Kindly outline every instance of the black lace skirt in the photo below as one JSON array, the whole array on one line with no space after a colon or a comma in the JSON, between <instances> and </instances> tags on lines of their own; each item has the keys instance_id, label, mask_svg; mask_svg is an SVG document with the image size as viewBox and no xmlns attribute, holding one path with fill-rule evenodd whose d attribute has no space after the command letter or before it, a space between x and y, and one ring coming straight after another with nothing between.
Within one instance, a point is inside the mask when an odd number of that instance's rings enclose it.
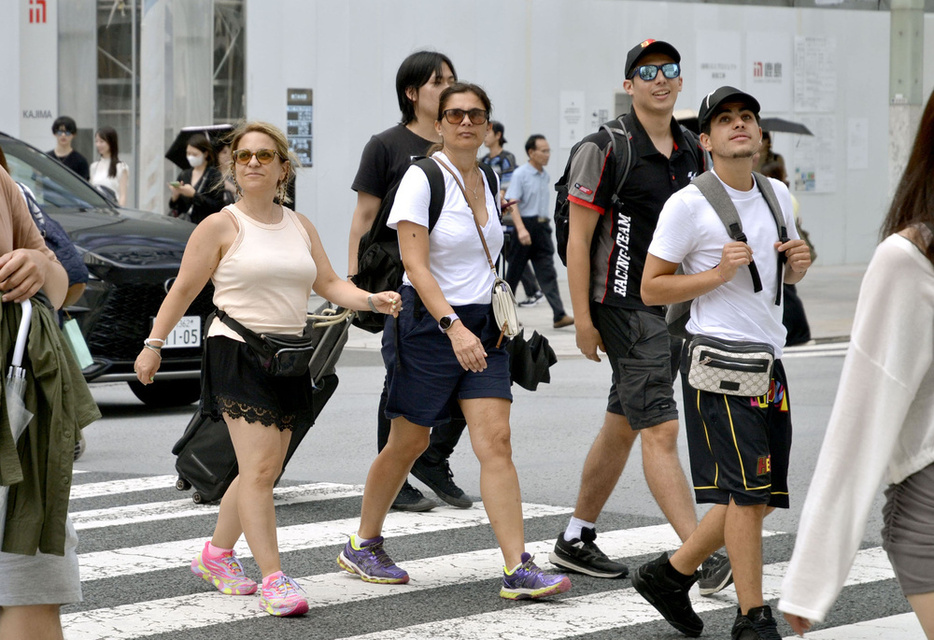
<instances>
[{"instance_id":1,"label":"black lace skirt","mask_svg":"<svg viewBox=\"0 0 934 640\"><path fill-rule=\"evenodd\" d=\"M222 336L211 336L206 342L202 371L202 388L201 407L202 415L209 415L216 420L221 420L224 414L234 419L243 418L250 422L259 423L265 426L275 426L280 430L293 429L298 425L314 423L313 392L310 376L290 377L277 377L269 375L263 370L254 352L244 343Z\"/></svg>"}]
</instances>

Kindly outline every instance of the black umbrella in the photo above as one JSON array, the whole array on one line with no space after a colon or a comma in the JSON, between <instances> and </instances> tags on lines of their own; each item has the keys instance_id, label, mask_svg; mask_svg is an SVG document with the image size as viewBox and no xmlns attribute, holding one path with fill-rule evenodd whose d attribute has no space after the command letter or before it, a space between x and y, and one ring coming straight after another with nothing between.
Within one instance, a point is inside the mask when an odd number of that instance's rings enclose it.
<instances>
[{"instance_id":1,"label":"black umbrella","mask_svg":"<svg viewBox=\"0 0 934 640\"><path fill-rule=\"evenodd\" d=\"M776 132L785 132L804 135L814 135L804 124L776 117L770 117L768 118L761 118L760 125L763 130L771 133Z\"/></svg>"},{"instance_id":2,"label":"black umbrella","mask_svg":"<svg viewBox=\"0 0 934 640\"><path fill-rule=\"evenodd\" d=\"M196 134L202 134L213 144L216 153L222 146L221 142L228 133L233 130L233 126L229 124L221 124L217 125L191 126L182 128L164 156L183 170L190 168L186 155L186 149L190 138Z\"/></svg>"}]
</instances>

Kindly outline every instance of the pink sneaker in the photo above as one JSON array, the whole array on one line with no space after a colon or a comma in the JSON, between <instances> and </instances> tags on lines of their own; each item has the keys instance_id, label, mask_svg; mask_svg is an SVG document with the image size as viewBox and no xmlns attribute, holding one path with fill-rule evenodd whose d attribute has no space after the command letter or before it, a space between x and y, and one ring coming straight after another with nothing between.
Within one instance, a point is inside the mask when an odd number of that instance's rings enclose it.
<instances>
[{"instance_id":1,"label":"pink sneaker","mask_svg":"<svg viewBox=\"0 0 934 640\"><path fill-rule=\"evenodd\" d=\"M305 614L309 609L308 603L298 592L301 588L294 580L279 571L264 578L261 592L260 607L270 614L276 616L295 616Z\"/></svg>"},{"instance_id":2,"label":"pink sneaker","mask_svg":"<svg viewBox=\"0 0 934 640\"><path fill-rule=\"evenodd\" d=\"M221 592L228 595L249 595L255 593L257 589L257 583L246 576L239 561L233 551L216 558L208 554L208 540L203 550L191 561L191 571L213 585Z\"/></svg>"}]
</instances>

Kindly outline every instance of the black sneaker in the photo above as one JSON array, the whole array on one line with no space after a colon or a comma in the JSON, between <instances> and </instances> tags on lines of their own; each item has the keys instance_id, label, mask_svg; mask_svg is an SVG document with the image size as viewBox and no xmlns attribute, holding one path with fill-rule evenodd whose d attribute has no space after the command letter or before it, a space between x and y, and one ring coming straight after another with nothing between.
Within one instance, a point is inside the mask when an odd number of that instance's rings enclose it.
<instances>
[{"instance_id":1,"label":"black sneaker","mask_svg":"<svg viewBox=\"0 0 934 640\"><path fill-rule=\"evenodd\" d=\"M658 610L669 624L686 636L697 637L703 632L704 623L693 610L688 592L698 577L697 572L681 584L668 577L665 570L668 560L668 553L663 553L657 558L639 567L633 574L631 580L636 591Z\"/></svg>"},{"instance_id":2,"label":"black sneaker","mask_svg":"<svg viewBox=\"0 0 934 640\"><path fill-rule=\"evenodd\" d=\"M582 528L581 539L574 539L569 542L565 540L563 532L559 535L553 551L549 554L549 559L552 564L567 570L573 571L600 578L620 578L628 576L628 569L626 565L612 561L600 550L594 542L596 538L596 528Z\"/></svg>"},{"instance_id":3,"label":"black sneaker","mask_svg":"<svg viewBox=\"0 0 934 640\"><path fill-rule=\"evenodd\" d=\"M424 496L421 492L406 481L399 493L392 504L391 508L399 511L420 512L428 511L434 508L436 504Z\"/></svg>"},{"instance_id":4,"label":"black sneaker","mask_svg":"<svg viewBox=\"0 0 934 640\"><path fill-rule=\"evenodd\" d=\"M412 475L431 489L438 497L451 506L464 509L472 507L473 501L453 482L453 474L447 460L434 464L426 463L420 457L414 464L411 470Z\"/></svg>"},{"instance_id":5,"label":"black sneaker","mask_svg":"<svg viewBox=\"0 0 934 640\"><path fill-rule=\"evenodd\" d=\"M773 617L769 605L752 608L744 617L739 609L731 633L731 640L781 640L781 636L777 630L777 624Z\"/></svg>"},{"instance_id":6,"label":"black sneaker","mask_svg":"<svg viewBox=\"0 0 934 640\"><path fill-rule=\"evenodd\" d=\"M718 552L711 555L702 565L700 569L700 577L697 582L699 589L700 595L705 596L714 594L730 585L733 581L731 564L727 556Z\"/></svg>"},{"instance_id":7,"label":"black sneaker","mask_svg":"<svg viewBox=\"0 0 934 640\"><path fill-rule=\"evenodd\" d=\"M533 295L518 303L518 307L528 307L537 305L542 299L544 295L542 291L540 290Z\"/></svg>"}]
</instances>

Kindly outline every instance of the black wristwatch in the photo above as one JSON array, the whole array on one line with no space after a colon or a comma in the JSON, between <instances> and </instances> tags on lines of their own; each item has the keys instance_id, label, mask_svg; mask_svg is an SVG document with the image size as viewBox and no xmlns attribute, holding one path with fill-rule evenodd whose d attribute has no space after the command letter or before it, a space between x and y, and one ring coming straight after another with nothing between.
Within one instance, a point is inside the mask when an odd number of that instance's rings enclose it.
<instances>
[{"instance_id":1,"label":"black wristwatch","mask_svg":"<svg viewBox=\"0 0 934 640\"><path fill-rule=\"evenodd\" d=\"M455 321L459 319L456 313L452 313L441 318L438 323L439 328L441 331L446 333L451 327Z\"/></svg>"}]
</instances>

